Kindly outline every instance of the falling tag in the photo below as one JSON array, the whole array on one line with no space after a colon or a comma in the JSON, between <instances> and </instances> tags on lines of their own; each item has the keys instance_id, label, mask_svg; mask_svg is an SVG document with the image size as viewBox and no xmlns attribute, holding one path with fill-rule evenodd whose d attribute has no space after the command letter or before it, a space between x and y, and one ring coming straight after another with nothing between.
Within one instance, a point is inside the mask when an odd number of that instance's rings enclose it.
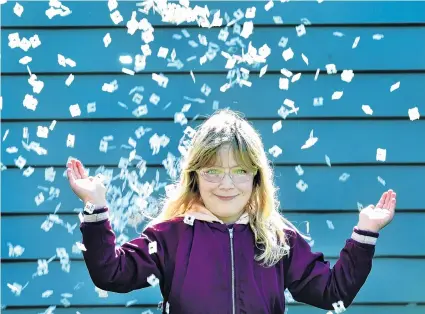
<instances>
[{"instance_id":1,"label":"falling tag","mask_svg":"<svg viewBox=\"0 0 425 314\"><path fill-rule=\"evenodd\" d=\"M305 143L301 148L302 149L306 149L312 147L318 140L318 138L313 136L313 131L315 130L311 130L310 135L308 139Z\"/></svg>"},{"instance_id":2,"label":"falling tag","mask_svg":"<svg viewBox=\"0 0 425 314\"><path fill-rule=\"evenodd\" d=\"M373 111L369 105L362 105L362 109L364 113L368 115L372 115L373 113Z\"/></svg>"},{"instance_id":3,"label":"falling tag","mask_svg":"<svg viewBox=\"0 0 425 314\"><path fill-rule=\"evenodd\" d=\"M377 151L376 156L376 160L379 161L385 162L386 160L386 149L384 149L378 148Z\"/></svg>"},{"instance_id":4,"label":"falling tag","mask_svg":"<svg viewBox=\"0 0 425 314\"><path fill-rule=\"evenodd\" d=\"M289 78L293 76L293 73L287 69L286 68L282 68L280 71L282 74Z\"/></svg>"},{"instance_id":5,"label":"falling tag","mask_svg":"<svg viewBox=\"0 0 425 314\"><path fill-rule=\"evenodd\" d=\"M296 28L297 36L300 37L306 34L306 29L304 24L300 24L302 25L296 26Z\"/></svg>"},{"instance_id":6,"label":"falling tag","mask_svg":"<svg viewBox=\"0 0 425 314\"><path fill-rule=\"evenodd\" d=\"M66 80L65 83L67 86L70 86L74 80L74 75L72 74L70 74Z\"/></svg>"},{"instance_id":7,"label":"falling tag","mask_svg":"<svg viewBox=\"0 0 425 314\"><path fill-rule=\"evenodd\" d=\"M41 138L47 138L48 136L49 131L48 127L40 126L37 127L37 131L36 135Z\"/></svg>"},{"instance_id":8,"label":"falling tag","mask_svg":"<svg viewBox=\"0 0 425 314\"><path fill-rule=\"evenodd\" d=\"M268 150L268 151L272 156L276 158L282 153L282 149L276 145L273 146L273 147Z\"/></svg>"},{"instance_id":9,"label":"falling tag","mask_svg":"<svg viewBox=\"0 0 425 314\"><path fill-rule=\"evenodd\" d=\"M191 215L187 215L187 213L184 217L184 223L188 224L192 226L193 226L195 219L195 217Z\"/></svg>"},{"instance_id":10,"label":"falling tag","mask_svg":"<svg viewBox=\"0 0 425 314\"><path fill-rule=\"evenodd\" d=\"M13 9L13 11L18 17L22 17L21 16L24 10L23 6L18 3L16 3Z\"/></svg>"},{"instance_id":11,"label":"falling tag","mask_svg":"<svg viewBox=\"0 0 425 314\"><path fill-rule=\"evenodd\" d=\"M70 112L72 117L80 116L81 115L81 111L79 106L78 104L74 104L69 107Z\"/></svg>"},{"instance_id":12,"label":"falling tag","mask_svg":"<svg viewBox=\"0 0 425 314\"><path fill-rule=\"evenodd\" d=\"M155 241L151 242L149 244L149 254L152 254L157 253L157 242Z\"/></svg>"},{"instance_id":13,"label":"falling tag","mask_svg":"<svg viewBox=\"0 0 425 314\"><path fill-rule=\"evenodd\" d=\"M147 281L150 285L154 287L158 285L159 283L159 279L157 278L156 277L154 274L151 274L147 279Z\"/></svg>"},{"instance_id":14,"label":"falling tag","mask_svg":"<svg viewBox=\"0 0 425 314\"><path fill-rule=\"evenodd\" d=\"M44 201L44 196L42 192L40 192L35 198L35 202L38 207L41 203L45 202Z\"/></svg>"},{"instance_id":15,"label":"falling tag","mask_svg":"<svg viewBox=\"0 0 425 314\"><path fill-rule=\"evenodd\" d=\"M343 93L343 91L337 91L333 93L332 96L332 100L338 100L342 97Z\"/></svg>"},{"instance_id":16,"label":"falling tag","mask_svg":"<svg viewBox=\"0 0 425 314\"><path fill-rule=\"evenodd\" d=\"M246 39L253 33L254 25L252 21L246 21L245 23L244 21L242 32L241 31L240 36L245 38Z\"/></svg>"},{"instance_id":17,"label":"falling tag","mask_svg":"<svg viewBox=\"0 0 425 314\"><path fill-rule=\"evenodd\" d=\"M26 159L24 157L20 156L16 159L14 159L15 163L15 164L19 169L23 169L23 167L24 167L26 163Z\"/></svg>"},{"instance_id":18,"label":"falling tag","mask_svg":"<svg viewBox=\"0 0 425 314\"><path fill-rule=\"evenodd\" d=\"M348 181L347 180L350 176L351 175L347 173L343 173L339 178L339 181L344 182Z\"/></svg>"},{"instance_id":19,"label":"falling tag","mask_svg":"<svg viewBox=\"0 0 425 314\"><path fill-rule=\"evenodd\" d=\"M334 230L335 229L333 224L332 221L328 220L326 222L328 226L329 229Z\"/></svg>"},{"instance_id":20,"label":"falling tag","mask_svg":"<svg viewBox=\"0 0 425 314\"><path fill-rule=\"evenodd\" d=\"M298 73L296 74L292 77L291 82L293 83L299 80L301 76L301 73Z\"/></svg>"},{"instance_id":21,"label":"falling tag","mask_svg":"<svg viewBox=\"0 0 425 314\"><path fill-rule=\"evenodd\" d=\"M261 77L266 73L268 66L269 65L266 65L262 67L260 71L259 77Z\"/></svg>"},{"instance_id":22,"label":"falling tag","mask_svg":"<svg viewBox=\"0 0 425 314\"><path fill-rule=\"evenodd\" d=\"M67 147L73 148L75 143L75 135L71 134L68 134L66 144Z\"/></svg>"},{"instance_id":23,"label":"falling tag","mask_svg":"<svg viewBox=\"0 0 425 314\"><path fill-rule=\"evenodd\" d=\"M331 167L331 163L330 159L326 154L325 157L325 161L328 166Z\"/></svg>"},{"instance_id":24,"label":"falling tag","mask_svg":"<svg viewBox=\"0 0 425 314\"><path fill-rule=\"evenodd\" d=\"M291 48L287 48L289 49L284 50L282 54L282 58L283 57L285 61L287 61L293 58L294 54L294 53Z\"/></svg>"},{"instance_id":25,"label":"falling tag","mask_svg":"<svg viewBox=\"0 0 425 314\"><path fill-rule=\"evenodd\" d=\"M27 94L26 93L23 103L24 107L33 111L35 111L38 104L38 100L31 95Z\"/></svg>"},{"instance_id":26,"label":"falling tag","mask_svg":"<svg viewBox=\"0 0 425 314\"><path fill-rule=\"evenodd\" d=\"M82 251L87 251L86 247L81 242L77 242L75 243L78 249Z\"/></svg>"},{"instance_id":27,"label":"falling tag","mask_svg":"<svg viewBox=\"0 0 425 314\"><path fill-rule=\"evenodd\" d=\"M99 288L95 287L95 291L98 293L98 297L101 298L107 298L108 296L108 292Z\"/></svg>"},{"instance_id":28,"label":"falling tag","mask_svg":"<svg viewBox=\"0 0 425 314\"><path fill-rule=\"evenodd\" d=\"M309 61L307 57L302 53L301 56L303 60L306 64L307 65L309 65Z\"/></svg>"},{"instance_id":29,"label":"falling tag","mask_svg":"<svg viewBox=\"0 0 425 314\"><path fill-rule=\"evenodd\" d=\"M356 37L353 43L352 48L353 49L355 49L357 46L360 40L360 37Z\"/></svg>"},{"instance_id":30,"label":"falling tag","mask_svg":"<svg viewBox=\"0 0 425 314\"><path fill-rule=\"evenodd\" d=\"M42 298L47 298L51 296L52 294L53 296L53 290L47 290L42 293ZM49 311L48 313L50 313Z\"/></svg>"},{"instance_id":31,"label":"falling tag","mask_svg":"<svg viewBox=\"0 0 425 314\"><path fill-rule=\"evenodd\" d=\"M161 46L158 51L157 56L157 57L161 58L166 59L167 55L169 51L169 49L165 47L163 47Z\"/></svg>"},{"instance_id":32,"label":"falling tag","mask_svg":"<svg viewBox=\"0 0 425 314\"><path fill-rule=\"evenodd\" d=\"M302 176L304 174L304 170L302 169L301 165L297 165L295 168L296 171L299 176Z\"/></svg>"},{"instance_id":33,"label":"falling tag","mask_svg":"<svg viewBox=\"0 0 425 314\"><path fill-rule=\"evenodd\" d=\"M304 181L300 179L297 183L296 185L297 189L298 189L302 192L305 192L308 187L308 184L304 182Z\"/></svg>"},{"instance_id":34,"label":"falling tag","mask_svg":"<svg viewBox=\"0 0 425 314\"><path fill-rule=\"evenodd\" d=\"M339 314L345 311L346 311L346 309L343 303L343 301L338 301L337 303L333 303L332 305L334 308L335 314Z\"/></svg>"},{"instance_id":35,"label":"falling tag","mask_svg":"<svg viewBox=\"0 0 425 314\"><path fill-rule=\"evenodd\" d=\"M36 33L34 36L30 37L29 41L30 41L32 48L36 48L41 45L41 42L38 35Z\"/></svg>"},{"instance_id":36,"label":"falling tag","mask_svg":"<svg viewBox=\"0 0 425 314\"><path fill-rule=\"evenodd\" d=\"M103 40L105 48L106 48L111 44L112 40L110 34L111 33L107 33L104 37Z\"/></svg>"},{"instance_id":37,"label":"falling tag","mask_svg":"<svg viewBox=\"0 0 425 314\"><path fill-rule=\"evenodd\" d=\"M274 5L273 0L269 0L264 7L265 11L269 11Z\"/></svg>"},{"instance_id":38,"label":"falling tag","mask_svg":"<svg viewBox=\"0 0 425 314\"><path fill-rule=\"evenodd\" d=\"M286 78L279 78L279 89L284 90L288 90L289 86L289 80Z\"/></svg>"},{"instance_id":39,"label":"falling tag","mask_svg":"<svg viewBox=\"0 0 425 314\"><path fill-rule=\"evenodd\" d=\"M315 97L313 100L313 106L317 107L318 106L323 106L323 97Z\"/></svg>"},{"instance_id":40,"label":"falling tag","mask_svg":"<svg viewBox=\"0 0 425 314\"><path fill-rule=\"evenodd\" d=\"M419 111L417 107L415 107L410 109L409 108L408 113L410 121L412 121L420 119L420 115Z\"/></svg>"},{"instance_id":41,"label":"falling tag","mask_svg":"<svg viewBox=\"0 0 425 314\"><path fill-rule=\"evenodd\" d=\"M53 167L48 167L50 168L45 168L45 180L50 182L54 182L55 178L56 172Z\"/></svg>"},{"instance_id":42,"label":"falling tag","mask_svg":"<svg viewBox=\"0 0 425 314\"><path fill-rule=\"evenodd\" d=\"M255 17L256 9L256 7L251 7L246 9L245 18L251 18L251 19Z\"/></svg>"},{"instance_id":43,"label":"falling tag","mask_svg":"<svg viewBox=\"0 0 425 314\"><path fill-rule=\"evenodd\" d=\"M273 20L275 23L276 24L283 24L283 20L282 20L281 16L273 16Z\"/></svg>"},{"instance_id":44,"label":"falling tag","mask_svg":"<svg viewBox=\"0 0 425 314\"><path fill-rule=\"evenodd\" d=\"M342 81L344 81L348 83L352 81L352 79L354 76L353 70L343 70L342 74L341 72L341 77Z\"/></svg>"},{"instance_id":45,"label":"falling tag","mask_svg":"<svg viewBox=\"0 0 425 314\"><path fill-rule=\"evenodd\" d=\"M118 10L117 10L110 14L111 21L112 20L116 25L122 22L123 20L123 18Z\"/></svg>"},{"instance_id":46,"label":"falling tag","mask_svg":"<svg viewBox=\"0 0 425 314\"><path fill-rule=\"evenodd\" d=\"M314 81L317 81L320 71L320 69L319 67L316 71L314 79Z\"/></svg>"},{"instance_id":47,"label":"falling tag","mask_svg":"<svg viewBox=\"0 0 425 314\"><path fill-rule=\"evenodd\" d=\"M275 133L281 129L282 127L282 122L280 121L276 122L272 125L273 134L274 133Z\"/></svg>"},{"instance_id":48,"label":"falling tag","mask_svg":"<svg viewBox=\"0 0 425 314\"><path fill-rule=\"evenodd\" d=\"M379 176L377 178L378 182L382 184L384 187L386 184L386 183L384 179Z\"/></svg>"},{"instance_id":49,"label":"falling tag","mask_svg":"<svg viewBox=\"0 0 425 314\"><path fill-rule=\"evenodd\" d=\"M393 91L398 89L400 86L400 81L396 83L391 86L390 91L390 92L394 92Z\"/></svg>"},{"instance_id":50,"label":"falling tag","mask_svg":"<svg viewBox=\"0 0 425 314\"><path fill-rule=\"evenodd\" d=\"M334 64L328 64L325 66L328 74L336 74L337 72L336 65Z\"/></svg>"},{"instance_id":51,"label":"falling tag","mask_svg":"<svg viewBox=\"0 0 425 314\"><path fill-rule=\"evenodd\" d=\"M23 175L26 177L28 177L33 174L35 169L33 167L29 167L23 171Z\"/></svg>"},{"instance_id":52,"label":"falling tag","mask_svg":"<svg viewBox=\"0 0 425 314\"><path fill-rule=\"evenodd\" d=\"M286 47L289 40L289 39L285 37L281 37L280 42L279 40L278 46L284 48Z\"/></svg>"}]
</instances>

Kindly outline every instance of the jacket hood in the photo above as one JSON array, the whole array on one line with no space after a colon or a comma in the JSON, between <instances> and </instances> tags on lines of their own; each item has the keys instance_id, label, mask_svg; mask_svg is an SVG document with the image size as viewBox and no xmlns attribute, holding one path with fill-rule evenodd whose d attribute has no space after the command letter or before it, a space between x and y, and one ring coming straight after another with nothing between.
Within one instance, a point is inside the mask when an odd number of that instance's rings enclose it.
<instances>
[{"instance_id":1,"label":"jacket hood","mask_svg":"<svg viewBox=\"0 0 425 314\"><path fill-rule=\"evenodd\" d=\"M189 215L193 216L195 219L208 222L218 222L222 224L226 224L224 222L217 217L209 210L203 205L201 204L195 204L190 207L190 208L185 214L180 216L183 217ZM235 224L239 224L246 225L249 223L249 214L246 212L241 215L241 216L235 223Z\"/></svg>"}]
</instances>

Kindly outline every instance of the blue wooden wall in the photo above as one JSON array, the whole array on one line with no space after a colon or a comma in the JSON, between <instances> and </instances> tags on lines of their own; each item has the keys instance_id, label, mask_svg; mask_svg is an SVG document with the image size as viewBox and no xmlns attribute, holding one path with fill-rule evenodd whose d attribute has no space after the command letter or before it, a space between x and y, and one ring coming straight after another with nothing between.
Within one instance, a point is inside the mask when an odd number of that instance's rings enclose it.
<instances>
[{"instance_id":1,"label":"blue wooden wall","mask_svg":"<svg viewBox=\"0 0 425 314\"><path fill-rule=\"evenodd\" d=\"M408 110L416 106L425 116L425 2L403 1L325 1L321 3L310 1L275 2L268 13L264 8L266 1L227 1L193 2L232 16L236 10L256 6L255 31L248 39L240 38L246 46L250 41L256 49L267 43L271 50L267 73L260 79L259 68L248 66L252 88L235 86L223 93L219 89L227 80L226 60L219 54L212 60L200 65L199 58L208 50L206 46L190 47L189 39L199 43L198 33L219 46L221 51L229 51L230 46L217 39L220 28L200 28L185 24L177 26L163 23L157 14L148 17L155 28L155 39L150 45L153 55L148 58L146 69L133 76L121 73L120 55L138 55L142 43L139 30L135 35L128 35L125 24L137 9L136 2L119 2L118 8L125 21L117 25L113 24L106 1L63 2L72 12L70 16L47 18L48 2L22 1L24 12L20 18L13 13L14 1L1 5L2 99L2 163L7 169L2 171L1 200L1 251L2 265L1 302L5 313L41 313L50 306L58 306L54 313L140 313L148 309L154 310L161 298L157 289L147 289L127 294L109 293L108 298L100 298L89 277L80 253L73 253L72 246L81 239L76 211L81 210L81 203L72 193L63 174L67 158L72 155L82 160L93 173L102 165L118 176L120 157L129 157L128 140L130 136L137 141L137 154L147 161L148 169L141 182L155 180L157 170L161 182L167 182L167 172L161 165L168 152L178 156L177 145L186 127L174 122L174 114L189 102L192 107L185 114L191 127L195 126L202 120L200 116L212 113L214 102L243 112L261 133L267 150L276 144L284 151L279 157L273 157L283 210L294 223L308 222L314 250L321 251L334 263L357 220L359 206L374 203L385 189L392 188L399 194L396 219L383 232L378 242L372 274L350 309L349 313L394 313L417 314L425 312L425 123L424 119L409 121ZM70 272L63 271L58 258L49 263L49 274L33 277L40 259L47 260L56 255L56 248L65 248L70 258ZM37 33L42 45L26 52L19 48L11 49L8 45L8 35L17 32L28 39ZM166 60L155 57L160 46L175 50L183 65L181 69L167 66ZM147 104L148 114L137 119L131 112L137 107L131 92L135 86L143 86L143 104ZM33 93L26 66L17 62L24 56L33 57L28 67L45 85L40 94ZM280 68L303 74L298 82L291 83L288 90L279 89ZM153 155L148 139L155 133L169 136L170 144ZM277 113L286 98L294 101L300 112L283 120ZM40 226L56 211L63 223L56 223L47 233ZM289 313L325 313L301 304L292 304ZM41 156L25 148L23 143L37 142L49 152ZM54 119L58 122L46 139L37 137L37 126L49 127ZM152 73L162 73L170 79L166 90L152 80ZM35 111L25 108L22 103L27 93L39 100ZM300 150L312 130L320 140L308 150ZM63 67L58 64L58 53L76 61L76 67ZM99 151L100 139L113 135L108 153ZM118 81L119 88L113 93L102 92L103 84ZM350 84L341 80L342 70L353 70L355 75ZM376 161L376 148L385 148L388 154L385 162ZM294 59L284 62L281 52L289 47L295 52ZM45 170L53 166L57 176L53 182L45 180ZM10 256L10 245L26 248L21 256ZM17 297L7 285L14 283L26 286ZM305 36L298 37L295 27L308 20ZM327 76L325 66L330 63L336 64L339 73ZM73 118L68 107L79 103L81 115ZM153 129L139 139L134 134L140 126ZM305 193L298 190L295 185L301 178L309 185ZM75 148L66 147L68 133L75 134ZM19 155L28 161L22 170L14 164ZM271 126L281 119L283 129L273 134ZM105 49L102 39L109 32L113 42ZM148 101L153 92L161 97L157 106ZM42 191L46 200L37 207L35 198ZM361 105L370 105L374 115L365 115ZM207 97L200 91L204 83L212 89ZM129 228L123 232L131 238L137 236L136 230ZM323 106L313 106L314 97L323 97ZM340 100L330 99L335 91L345 92ZM188 31L190 38L175 39L184 29ZM76 78L68 88L65 82L71 72ZM96 102L96 112L88 113L87 104ZM31 165L35 172L28 178L22 174ZM298 164L304 168L304 175L300 177L294 169ZM282 36L288 38L287 48L278 45ZM29 141L22 139L24 126L29 130ZM272 16L280 16L284 24L276 25ZM345 182L338 180L343 173L351 175ZM401 87L390 93L390 88L398 81ZM59 196L50 196L52 189L60 189ZM41 297L46 290L53 290L51 297ZM121 189L122 181L117 179L111 183ZM357 48L352 48L355 37L360 37ZM237 36L231 27L228 40ZM330 158L331 168L325 163L325 154ZM375 34L384 35L379 41L372 38ZM308 65L302 60L301 53L308 57ZM159 196L165 190L159 189L153 196ZM328 228L327 221L331 221L335 229ZM316 81L315 74L319 67L321 71ZM242 54L239 47L233 53ZM18 152L9 152L15 146Z\"/></svg>"}]
</instances>

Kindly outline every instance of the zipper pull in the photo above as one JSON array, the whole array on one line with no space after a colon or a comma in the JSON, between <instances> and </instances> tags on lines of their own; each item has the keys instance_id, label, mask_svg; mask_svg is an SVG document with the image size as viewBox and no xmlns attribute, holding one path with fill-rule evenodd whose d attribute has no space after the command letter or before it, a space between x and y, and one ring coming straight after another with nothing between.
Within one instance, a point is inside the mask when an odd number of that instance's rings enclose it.
<instances>
[{"instance_id":1,"label":"zipper pull","mask_svg":"<svg viewBox=\"0 0 425 314\"><path fill-rule=\"evenodd\" d=\"M230 238L233 239L233 228L229 229L227 230L229 230Z\"/></svg>"}]
</instances>

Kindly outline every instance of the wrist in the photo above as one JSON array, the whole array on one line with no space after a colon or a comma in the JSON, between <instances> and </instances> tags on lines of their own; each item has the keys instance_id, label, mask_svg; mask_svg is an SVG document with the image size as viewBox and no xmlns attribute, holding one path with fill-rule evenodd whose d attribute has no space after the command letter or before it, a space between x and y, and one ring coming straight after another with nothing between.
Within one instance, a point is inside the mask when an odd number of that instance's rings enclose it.
<instances>
[{"instance_id":1,"label":"wrist","mask_svg":"<svg viewBox=\"0 0 425 314\"><path fill-rule=\"evenodd\" d=\"M357 224L354 228L358 230L369 232L375 233L379 233L380 230L378 228L365 225L358 223L360 224Z\"/></svg>"},{"instance_id":2,"label":"wrist","mask_svg":"<svg viewBox=\"0 0 425 314\"><path fill-rule=\"evenodd\" d=\"M89 200L85 200L84 203L84 212L91 214L96 210L102 209L108 206L106 201L100 201L96 202Z\"/></svg>"}]
</instances>

